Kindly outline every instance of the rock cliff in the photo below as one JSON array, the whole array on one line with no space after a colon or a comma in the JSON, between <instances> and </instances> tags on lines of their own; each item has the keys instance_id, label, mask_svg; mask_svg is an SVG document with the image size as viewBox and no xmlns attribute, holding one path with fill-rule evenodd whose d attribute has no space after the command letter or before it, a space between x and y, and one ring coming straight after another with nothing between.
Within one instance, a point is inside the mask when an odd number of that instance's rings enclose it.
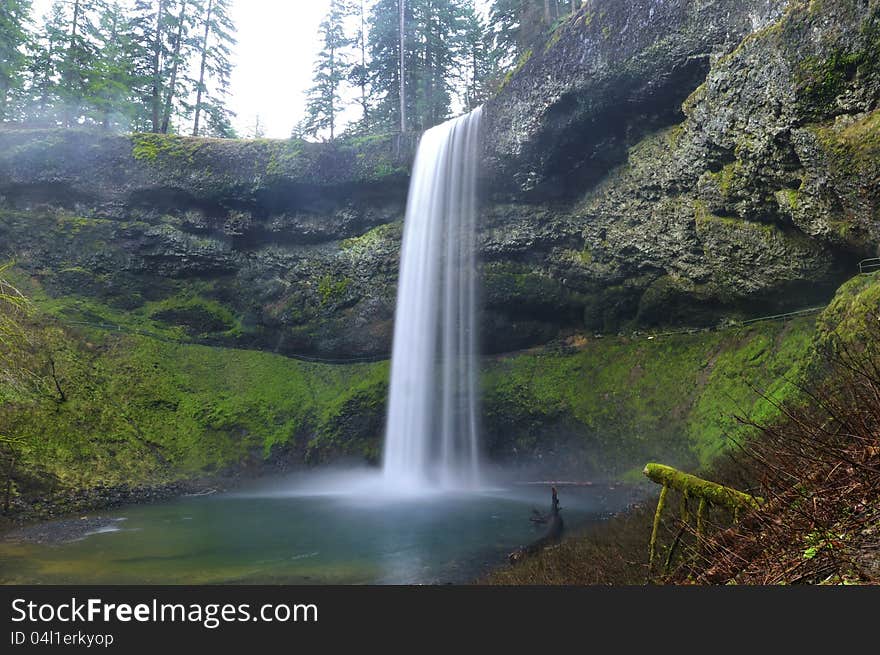
<instances>
[{"instance_id":1,"label":"rock cliff","mask_svg":"<svg viewBox=\"0 0 880 655\"><path fill-rule=\"evenodd\" d=\"M876 253L878 234L880 128L880 4L875 0L728 0L591 0L534 52L486 107L485 162L487 196L479 233L484 287L484 333L487 350L505 351L547 341L567 329L609 332L665 324L699 325L823 303L861 258ZM373 138L333 145L275 141L228 142L148 135L110 136L81 131L0 131L0 257L14 257L56 297L80 297L185 330L193 340L328 357L381 356L389 351L407 173L413 145L393 138ZM93 304L79 318L101 319Z\"/></svg>"}]
</instances>

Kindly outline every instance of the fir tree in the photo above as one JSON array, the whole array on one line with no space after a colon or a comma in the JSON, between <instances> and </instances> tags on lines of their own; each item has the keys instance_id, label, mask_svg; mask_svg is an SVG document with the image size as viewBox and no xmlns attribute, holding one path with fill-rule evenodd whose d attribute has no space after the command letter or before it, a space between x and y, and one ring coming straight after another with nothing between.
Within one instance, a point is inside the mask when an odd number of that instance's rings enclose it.
<instances>
[{"instance_id":1,"label":"fir tree","mask_svg":"<svg viewBox=\"0 0 880 655\"><path fill-rule=\"evenodd\" d=\"M28 90L31 104L26 111L26 118L32 122L54 124L58 102L59 72L61 68L61 60L67 37L65 27L65 19L63 5L54 2L35 38L31 40L30 64L30 86Z\"/></svg>"},{"instance_id":2,"label":"fir tree","mask_svg":"<svg viewBox=\"0 0 880 655\"><path fill-rule=\"evenodd\" d=\"M314 136L321 132L328 132L331 141L335 139L339 113L342 108L340 90L344 81L349 78L351 68L348 49L352 42L346 35L345 24L347 18L352 15L352 6L344 0L331 0L330 9L319 29L323 46L315 65L314 85L309 92L307 107L307 132Z\"/></svg>"},{"instance_id":3,"label":"fir tree","mask_svg":"<svg viewBox=\"0 0 880 655\"><path fill-rule=\"evenodd\" d=\"M359 0L355 8L355 13L357 20L357 29L352 43L355 53L356 63L351 66L348 81L357 88L359 95L358 101L362 114L360 125L362 130L369 130L370 120L370 106L368 98L369 74L367 51L367 0Z\"/></svg>"},{"instance_id":4,"label":"fir tree","mask_svg":"<svg viewBox=\"0 0 880 655\"><path fill-rule=\"evenodd\" d=\"M31 7L31 0L4 0L0 5L0 121L9 120L17 112L14 108L18 101L25 82L25 74L27 66L26 48L30 41L28 26Z\"/></svg>"},{"instance_id":5,"label":"fir tree","mask_svg":"<svg viewBox=\"0 0 880 655\"><path fill-rule=\"evenodd\" d=\"M60 82L58 88L58 100L61 106L62 125L68 126L86 119L89 112L89 90L94 78L97 74L99 52L95 38L97 30L96 21L100 7L98 0L74 0L65 6L61 13L65 17L68 35L66 47L62 51L59 61ZM64 3L56 2L56 6Z\"/></svg>"},{"instance_id":6,"label":"fir tree","mask_svg":"<svg viewBox=\"0 0 880 655\"><path fill-rule=\"evenodd\" d=\"M99 55L94 77L91 82L89 93L90 104L94 107L95 120L106 129L128 130L144 121L143 107L138 101L137 89L144 83L133 63L144 56L142 46L135 37L131 18L122 8L118 2L114 2L105 8L101 16L96 35Z\"/></svg>"},{"instance_id":7,"label":"fir tree","mask_svg":"<svg viewBox=\"0 0 880 655\"><path fill-rule=\"evenodd\" d=\"M200 22L202 31L198 45L199 61L199 76L195 86L196 94L194 113L193 135L198 137L203 129L201 122L203 113L206 118L206 128L204 132L212 136L223 137L235 136L231 124L231 113L225 105L232 68L230 61L232 47L236 44L234 24L229 16L230 0L207 0ZM209 79L214 85L208 87Z\"/></svg>"}]
</instances>

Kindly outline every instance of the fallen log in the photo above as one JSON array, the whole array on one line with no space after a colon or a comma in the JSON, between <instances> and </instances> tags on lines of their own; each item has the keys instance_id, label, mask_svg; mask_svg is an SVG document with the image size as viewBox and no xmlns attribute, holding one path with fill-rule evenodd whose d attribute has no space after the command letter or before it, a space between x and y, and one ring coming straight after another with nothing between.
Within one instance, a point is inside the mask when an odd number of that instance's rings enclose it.
<instances>
[{"instance_id":1,"label":"fallen log","mask_svg":"<svg viewBox=\"0 0 880 655\"><path fill-rule=\"evenodd\" d=\"M698 540L702 539L705 513L708 507L712 505L724 507L733 513L734 521L738 521L740 511L757 509L764 503L763 499L677 470L669 466L653 463L645 465L644 475L662 487L654 517L649 546L649 568L653 570L658 532L669 489L673 489L681 493L681 518L682 528L674 541L666 559L665 570L671 563L676 549L690 518L687 501L692 498L699 500L696 531Z\"/></svg>"},{"instance_id":2,"label":"fallen log","mask_svg":"<svg viewBox=\"0 0 880 655\"><path fill-rule=\"evenodd\" d=\"M709 504L724 507L735 513L745 509L757 509L763 504L763 499L677 470L671 467L659 464L648 463L643 471L644 475L656 483L676 490L689 497L703 499Z\"/></svg>"}]
</instances>

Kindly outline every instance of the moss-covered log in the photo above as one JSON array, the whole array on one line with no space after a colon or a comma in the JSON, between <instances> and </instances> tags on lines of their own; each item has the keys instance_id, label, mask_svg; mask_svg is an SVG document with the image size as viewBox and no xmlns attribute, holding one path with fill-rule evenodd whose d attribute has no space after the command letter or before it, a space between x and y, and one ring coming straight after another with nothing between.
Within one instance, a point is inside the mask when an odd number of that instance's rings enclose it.
<instances>
[{"instance_id":1,"label":"moss-covered log","mask_svg":"<svg viewBox=\"0 0 880 655\"><path fill-rule=\"evenodd\" d=\"M671 467L654 463L648 463L644 470L644 475L654 482L686 494L690 497L699 498L711 504L724 507L735 513L743 509L755 509L759 507L763 500L740 491L687 474Z\"/></svg>"}]
</instances>

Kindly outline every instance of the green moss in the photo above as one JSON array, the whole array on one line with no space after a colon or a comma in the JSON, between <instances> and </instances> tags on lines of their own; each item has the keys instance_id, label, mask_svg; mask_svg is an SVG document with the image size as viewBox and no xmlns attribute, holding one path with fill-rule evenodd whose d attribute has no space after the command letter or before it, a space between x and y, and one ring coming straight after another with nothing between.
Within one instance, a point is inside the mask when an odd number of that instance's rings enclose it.
<instances>
[{"instance_id":1,"label":"green moss","mask_svg":"<svg viewBox=\"0 0 880 655\"><path fill-rule=\"evenodd\" d=\"M388 223L373 228L361 236L346 239L341 242L340 246L343 251L354 253L368 253L372 251L380 244L390 239L394 239L399 236L402 225L401 223Z\"/></svg>"},{"instance_id":2,"label":"green moss","mask_svg":"<svg viewBox=\"0 0 880 655\"><path fill-rule=\"evenodd\" d=\"M823 352L833 352L842 346L852 349L862 348L867 335L875 334L877 325L880 321L880 272L857 276L842 286L829 306L820 317L817 326L816 348Z\"/></svg>"},{"instance_id":3,"label":"green moss","mask_svg":"<svg viewBox=\"0 0 880 655\"><path fill-rule=\"evenodd\" d=\"M499 90L503 89L526 64L533 56L533 50L530 48L521 54L513 68L507 72L499 88Z\"/></svg>"},{"instance_id":4,"label":"green moss","mask_svg":"<svg viewBox=\"0 0 880 655\"><path fill-rule=\"evenodd\" d=\"M328 305L338 302L343 299L352 283L351 278L345 278L337 280L328 275L323 277L319 282L318 289L322 305Z\"/></svg>"},{"instance_id":5,"label":"green moss","mask_svg":"<svg viewBox=\"0 0 880 655\"><path fill-rule=\"evenodd\" d=\"M770 408L751 387L766 388L779 398L793 390L780 380L795 375L808 352L813 330L811 319L799 319L787 324L764 324L737 331L713 332L635 340L616 338L589 341L579 352L568 354L526 354L502 359L488 368L484 381L484 401L489 429L499 441L495 448L536 446L553 439L554 426L567 425L565 431L580 434L584 469L619 475L653 458L688 465L706 464L744 429L734 417L745 412L761 416L769 416Z\"/></svg>"},{"instance_id":6,"label":"green moss","mask_svg":"<svg viewBox=\"0 0 880 655\"><path fill-rule=\"evenodd\" d=\"M707 88L706 83L703 83L695 89L682 104L682 112L687 116L691 116L694 108L706 96Z\"/></svg>"},{"instance_id":7,"label":"green moss","mask_svg":"<svg viewBox=\"0 0 880 655\"><path fill-rule=\"evenodd\" d=\"M26 399L5 384L0 384L0 423L22 441L22 470L40 473L64 486L83 487L103 482L107 484L155 482L197 476L269 457L280 447L321 455L325 450L338 449L344 431L336 428L350 417L339 415L350 407L350 400L372 392L381 396L389 371L386 363L333 366L305 363L266 353L170 343L140 336L118 335L95 329L63 330L47 325L39 331L41 343L52 351L61 384L68 400L60 404L41 394ZM382 427L377 427L373 432L361 435L361 451L376 450Z\"/></svg>"},{"instance_id":8,"label":"green moss","mask_svg":"<svg viewBox=\"0 0 880 655\"><path fill-rule=\"evenodd\" d=\"M750 243L755 239L768 242L778 238L783 239L787 238L777 226L771 224L745 220L736 217L720 216L710 213L703 202L694 202L695 220L698 232L702 233L715 232L721 234L734 241L739 240ZM805 243L809 241L802 239Z\"/></svg>"},{"instance_id":9,"label":"green moss","mask_svg":"<svg viewBox=\"0 0 880 655\"><path fill-rule=\"evenodd\" d=\"M802 58L795 73L799 89L808 113L827 115L829 109L835 109L836 100L846 92L852 82L857 76L868 77L876 75L878 71L880 44L880 15L875 8L862 24L858 34L852 34L845 40L838 40L825 46L825 50L822 54ZM810 6L807 16L792 14L793 18L803 20L808 27L815 20L823 18L821 10L817 10Z\"/></svg>"},{"instance_id":10,"label":"green moss","mask_svg":"<svg viewBox=\"0 0 880 655\"><path fill-rule=\"evenodd\" d=\"M547 52L560 41L562 34L564 30L565 23L564 22L556 27L551 35L547 40L544 48L544 52Z\"/></svg>"},{"instance_id":11,"label":"green moss","mask_svg":"<svg viewBox=\"0 0 880 655\"><path fill-rule=\"evenodd\" d=\"M300 165L305 152L305 142L297 139L292 139L285 141L273 141L269 142L269 157L266 169L267 175L275 177L282 177L294 170Z\"/></svg>"},{"instance_id":12,"label":"green moss","mask_svg":"<svg viewBox=\"0 0 880 655\"><path fill-rule=\"evenodd\" d=\"M799 379L811 351L814 323L812 319L799 319L782 328L770 329L764 326L738 332L735 340L717 352L706 371L705 392L700 394L688 416L686 423L686 432L690 447L701 465L707 466L722 452L747 432L747 428L739 424L737 417L750 418L759 421L769 420L777 416L777 403L795 396Z\"/></svg>"},{"instance_id":13,"label":"green moss","mask_svg":"<svg viewBox=\"0 0 880 655\"><path fill-rule=\"evenodd\" d=\"M810 126L811 130L832 160L832 164L836 171L848 174L859 174L868 179L875 177L880 163L880 110L876 110L852 121L836 122Z\"/></svg>"},{"instance_id":14,"label":"green moss","mask_svg":"<svg viewBox=\"0 0 880 655\"><path fill-rule=\"evenodd\" d=\"M828 106L839 96L844 92L849 82L865 59L863 53L834 52L829 57L807 57L801 63L800 73L803 86L803 91L810 103L822 107Z\"/></svg>"},{"instance_id":15,"label":"green moss","mask_svg":"<svg viewBox=\"0 0 880 655\"><path fill-rule=\"evenodd\" d=\"M195 154L199 148L206 141L202 139L163 134L144 133L131 135L132 147L132 156L139 161L155 164L162 160L178 160L183 164L192 163Z\"/></svg>"},{"instance_id":16,"label":"green moss","mask_svg":"<svg viewBox=\"0 0 880 655\"><path fill-rule=\"evenodd\" d=\"M152 319L169 325L181 327L192 336L203 337L213 333L227 333L238 332L238 320L234 313L224 306L215 301L191 294L185 294L154 302L147 303L143 311Z\"/></svg>"},{"instance_id":17,"label":"green moss","mask_svg":"<svg viewBox=\"0 0 880 655\"><path fill-rule=\"evenodd\" d=\"M787 188L779 190L776 194L777 201L781 208L791 211L798 211L800 191L793 189Z\"/></svg>"},{"instance_id":18,"label":"green moss","mask_svg":"<svg viewBox=\"0 0 880 655\"><path fill-rule=\"evenodd\" d=\"M734 183L737 178L737 174L739 162L735 162L725 166L717 175L719 190L724 197L730 197Z\"/></svg>"},{"instance_id":19,"label":"green moss","mask_svg":"<svg viewBox=\"0 0 880 655\"><path fill-rule=\"evenodd\" d=\"M545 274L541 271L525 265L505 262L491 262L484 265L482 285L484 297L487 303L493 306L505 305L516 306L524 303L531 306L552 307L554 311L562 311L566 308L583 305L584 299L581 295L570 291L557 279ZM577 257L587 257L582 253L577 253Z\"/></svg>"}]
</instances>

